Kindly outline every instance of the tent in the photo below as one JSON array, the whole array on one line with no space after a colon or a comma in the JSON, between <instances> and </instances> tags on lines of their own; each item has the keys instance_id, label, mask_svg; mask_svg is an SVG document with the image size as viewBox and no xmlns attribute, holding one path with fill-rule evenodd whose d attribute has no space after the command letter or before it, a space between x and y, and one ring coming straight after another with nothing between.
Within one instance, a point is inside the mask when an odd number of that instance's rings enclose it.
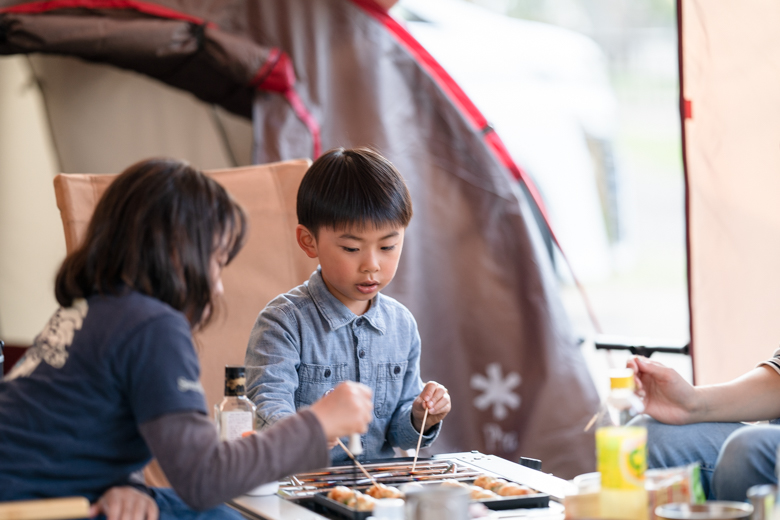
<instances>
[{"instance_id":1,"label":"tent","mask_svg":"<svg viewBox=\"0 0 780 520\"><path fill-rule=\"evenodd\" d=\"M777 209L780 192L780 101L777 88L780 83L780 39L777 29L780 18L780 6L777 2L754 0L738 3L679 0L681 102L687 191L689 298L694 370L697 383L707 384L727 381L748 371L760 361L769 358L779 345L778 318L780 314L780 272L776 266L780 255L780 213Z\"/></svg>"},{"instance_id":2,"label":"tent","mask_svg":"<svg viewBox=\"0 0 780 520\"><path fill-rule=\"evenodd\" d=\"M581 431L597 407L597 394L560 302L555 276L531 207L544 211L533 184L515 164L496 133L448 74L384 8L370 0L175 1L93 0L54 0L33 2L2 0L0 4L0 54L33 55L13 65L30 69L41 92L58 168L67 172L100 173L116 171L143 156L164 153L186 158L205 168L314 156L331 147L372 145L392 160L408 181L415 209L398 275L387 292L408 306L417 319L423 342L422 377L439 381L450 389L455 406L434 449L440 453L476 449L515 460L520 456L542 459L544 469L566 479L595 468L593 436ZM13 151L1 150L0 167L5 165ZM21 176L27 168L26 156L16 162ZM16 132L0 122L12 142Z\"/></svg>"}]
</instances>

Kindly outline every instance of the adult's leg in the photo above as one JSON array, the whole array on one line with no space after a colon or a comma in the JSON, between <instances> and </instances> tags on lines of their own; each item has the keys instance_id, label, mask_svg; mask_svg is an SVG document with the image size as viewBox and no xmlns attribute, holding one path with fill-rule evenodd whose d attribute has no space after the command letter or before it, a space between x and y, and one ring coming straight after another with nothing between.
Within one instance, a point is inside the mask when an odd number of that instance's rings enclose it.
<instances>
[{"instance_id":1,"label":"adult's leg","mask_svg":"<svg viewBox=\"0 0 780 520\"><path fill-rule=\"evenodd\" d=\"M748 487L759 484L777 484L775 470L777 450L780 443L780 426L772 425L749 425L732 433L725 442L716 464L712 482L715 497L720 500L728 500L745 501Z\"/></svg>"},{"instance_id":2,"label":"adult's leg","mask_svg":"<svg viewBox=\"0 0 780 520\"><path fill-rule=\"evenodd\" d=\"M244 517L236 511L225 505L221 505L206 511L195 511L185 504L172 489L166 488L152 488L151 491L159 509L159 520L172 520L176 519L187 520L244 520Z\"/></svg>"},{"instance_id":3,"label":"adult's leg","mask_svg":"<svg viewBox=\"0 0 780 520\"><path fill-rule=\"evenodd\" d=\"M703 490L708 499L714 498L711 482L721 449L728 437L737 430L747 426L741 423L699 423L687 425L669 425L661 423L644 415L642 418L634 421L631 425L644 425L648 431L647 458L648 468L664 468L681 466L700 461Z\"/></svg>"}]
</instances>

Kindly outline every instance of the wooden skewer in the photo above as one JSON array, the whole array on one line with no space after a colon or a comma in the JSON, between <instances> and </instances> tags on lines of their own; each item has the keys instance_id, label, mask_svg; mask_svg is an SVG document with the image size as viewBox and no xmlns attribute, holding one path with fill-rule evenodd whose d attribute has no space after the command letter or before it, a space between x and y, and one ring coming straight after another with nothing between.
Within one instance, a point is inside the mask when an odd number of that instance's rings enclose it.
<instances>
[{"instance_id":1,"label":"wooden skewer","mask_svg":"<svg viewBox=\"0 0 780 520\"><path fill-rule=\"evenodd\" d=\"M378 485L377 481L371 476L363 466L359 463L355 457L350 451L343 443L340 439L337 439L338 443L341 447L354 462L363 473L374 485Z\"/></svg>"},{"instance_id":2,"label":"wooden skewer","mask_svg":"<svg viewBox=\"0 0 780 520\"><path fill-rule=\"evenodd\" d=\"M419 436L412 468L411 472L413 473L415 471L417 459L418 459L421 442L423 434L425 430L425 424L427 419L428 411L427 406L425 409Z\"/></svg>"},{"instance_id":3,"label":"wooden skewer","mask_svg":"<svg viewBox=\"0 0 780 520\"><path fill-rule=\"evenodd\" d=\"M599 417L599 413L597 411L589 421L585 427L583 431L583 432L587 432L593 425Z\"/></svg>"}]
</instances>

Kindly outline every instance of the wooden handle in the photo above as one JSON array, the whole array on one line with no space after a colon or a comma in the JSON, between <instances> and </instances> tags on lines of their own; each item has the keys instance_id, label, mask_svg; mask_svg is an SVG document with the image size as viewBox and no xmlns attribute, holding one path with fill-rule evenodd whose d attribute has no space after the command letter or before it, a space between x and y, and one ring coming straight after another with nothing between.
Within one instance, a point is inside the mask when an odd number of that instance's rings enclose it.
<instances>
[{"instance_id":1,"label":"wooden handle","mask_svg":"<svg viewBox=\"0 0 780 520\"><path fill-rule=\"evenodd\" d=\"M90 501L83 497L67 497L65 498L58 498L22 501L0 502L0 520L60 520L89 518Z\"/></svg>"},{"instance_id":2,"label":"wooden handle","mask_svg":"<svg viewBox=\"0 0 780 520\"><path fill-rule=\"evenodd\" d=\"M428 408L426 407L424 412L424 416L422 421L422 425L420 431L413 464L411 472L415 471L417 459L418 459L421 442L425 429L425 424L427 419L428 413Z\"/></svg>"},{"instance_id":3,"label":"wooden handle","mask_svg":"<svg viewBox=\"0 0 780 520\"><path fill-rule=\"evenodd\" d=\"M372 483L372 484L377 485L377 482L362 465L355 457L350 451L343 443L340 439L336 439L338 443L341 447L353 461L355 464Z\"/></svg>"}]
</instances>

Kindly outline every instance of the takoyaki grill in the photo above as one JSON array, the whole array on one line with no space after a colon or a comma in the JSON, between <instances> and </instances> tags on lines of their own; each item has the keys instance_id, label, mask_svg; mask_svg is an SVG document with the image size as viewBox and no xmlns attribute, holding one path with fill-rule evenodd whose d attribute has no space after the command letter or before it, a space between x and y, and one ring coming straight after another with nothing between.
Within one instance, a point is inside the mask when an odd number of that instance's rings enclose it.
<instances>
[{"instance_id":1,"label":"takoyaki grill","mask_svg":"<svg viewBox=\"0 0 780 520\"><path fill-rule=\"evenodd\" d=\"M531 507L547 507L550 496L519 483L510 481L459 461L449 460L418 461L415 472L411 472L411 464L404 460L383 463L363 464L376 483L374 484L361 473L350 466L335 466L318 472L295 475L280 485L280 494L286 498L297 501L308 508L310 503L316 504L312 509L323 508L339 517L360 520L370 516L375 500L385 498L404 498L404 492L415 486L442 485L469 489L472 500L479 501L492 509L513 509Z\"/></svg>"}]
</instances>

